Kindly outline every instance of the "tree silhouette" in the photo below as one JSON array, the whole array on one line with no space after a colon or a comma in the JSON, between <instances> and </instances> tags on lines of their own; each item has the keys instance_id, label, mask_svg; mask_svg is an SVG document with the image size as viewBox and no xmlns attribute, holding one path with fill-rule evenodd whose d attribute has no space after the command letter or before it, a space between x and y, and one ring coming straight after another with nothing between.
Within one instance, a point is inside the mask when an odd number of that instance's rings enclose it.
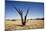
<instances>
[{"instance_id":1,"label":"tree silhouette","mask_svg":"<svg viewBox=\"0 0 46 31\"><path fill-rule=\"evenodd\" d=\"M29 8L28 8L25 16L23 20L23 11L19 9L18 9L15 7L16 10L19 14L21 18L22 24L23 26L26 25L26 19L28 14Z\"/></svg>"}]
</instances>

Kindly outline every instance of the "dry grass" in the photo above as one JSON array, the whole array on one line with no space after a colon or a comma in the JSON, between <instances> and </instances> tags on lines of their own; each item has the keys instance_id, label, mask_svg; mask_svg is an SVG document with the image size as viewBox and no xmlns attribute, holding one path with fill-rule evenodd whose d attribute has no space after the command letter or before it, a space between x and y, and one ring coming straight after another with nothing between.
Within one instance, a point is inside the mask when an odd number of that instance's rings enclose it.
<instances>
[{"instance_id":1,"label":"dry grass","mask_svg":"<svg viewBox=\"0 0 46 31\"><path fill-rule=\"evenodd\" d=\"M22 30L27 29L36 29L43 28L44 27L44 23L43 20L28 20L28 21L25 26L21 27L23 26L17 26L19 25L23 25L20 23L22 22L18 20L16 21L5 21L6 29L5 27L6 30L11 29L9 30L14 29L24 29Z\"/></svg>"}]
</instances>

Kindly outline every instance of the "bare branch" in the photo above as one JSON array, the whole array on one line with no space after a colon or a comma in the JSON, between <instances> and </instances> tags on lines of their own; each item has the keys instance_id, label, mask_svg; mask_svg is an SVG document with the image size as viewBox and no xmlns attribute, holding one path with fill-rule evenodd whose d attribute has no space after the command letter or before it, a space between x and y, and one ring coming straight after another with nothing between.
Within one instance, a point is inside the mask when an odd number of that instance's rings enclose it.
<instances>
[{"instance_id":1,"label":"bare branch","mask_svg":"<svg viewBox=\"0 0 46 31\"><path fill-rule=\"evenodd\" d=\"M18 15L22 15L22 13L20 9L18 10L15 6L16 11L20 14Z\"/></svg>"},{"instance_id":2,"label":"bare branch","mask_svg":"<svg viewBox=\"0 0 46 31\"><path fill-rule=\"evenodd\" d=\"M27 16L28 12L29 12L29 8L28 8L25 16Z\"/></svg>"},{"instance_id":3,"label":"bare branch","mask_svg":"<svg viewBox=\"0 0 46 31\"><path fill-rule=\"evenodd\" d=\"M19 13L18 9L15 7L16 11Z\"/></svg>"}]
</instances>

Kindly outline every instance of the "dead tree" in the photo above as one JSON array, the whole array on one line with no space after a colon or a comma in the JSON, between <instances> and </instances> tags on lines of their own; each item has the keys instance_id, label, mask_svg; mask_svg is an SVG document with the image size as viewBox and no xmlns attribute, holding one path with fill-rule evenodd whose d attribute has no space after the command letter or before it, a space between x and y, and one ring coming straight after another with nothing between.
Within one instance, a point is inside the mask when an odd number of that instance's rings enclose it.
<instances>
[{"instance_id":1,"label":"dead tree","mask_svg":"<svg viewBox=\"0 0 46 31\"><path fill-rule=\"evenodd\" d=\"M15 6L16 11L18 12L21 17L22 25L24 26L26 23L26 18L28 13L29 7L27 10L26 14L23 21L23 11L19 9L18 10Z\"/></svg>"}]
</instances>

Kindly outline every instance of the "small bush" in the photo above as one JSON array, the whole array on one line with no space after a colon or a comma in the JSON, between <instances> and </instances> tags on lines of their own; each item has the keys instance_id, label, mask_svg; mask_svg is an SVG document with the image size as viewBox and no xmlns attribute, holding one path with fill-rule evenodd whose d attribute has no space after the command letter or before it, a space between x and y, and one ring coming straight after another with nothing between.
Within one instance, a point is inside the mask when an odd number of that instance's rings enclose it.
<instances>
[{"instance_id":1,"label":"small bush","mask_svg":"<svg viewBox=\"0 0 46 31\"><path fill-rule=\"evenodd\" d=\"M14 19L10 20L13 21L17 21Z\"/></svg>"}]
</instances>

